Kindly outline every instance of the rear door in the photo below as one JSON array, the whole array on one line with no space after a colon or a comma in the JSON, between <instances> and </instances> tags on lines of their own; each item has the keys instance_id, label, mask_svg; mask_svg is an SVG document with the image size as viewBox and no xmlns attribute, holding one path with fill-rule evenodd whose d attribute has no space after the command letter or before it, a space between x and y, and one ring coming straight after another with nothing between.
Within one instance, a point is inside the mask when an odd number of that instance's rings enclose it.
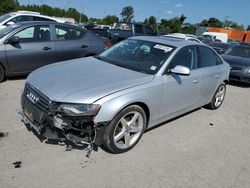
<instances>
[{"instance_id":1,"label":"rear door","mask_svg":"<svg viewBox=\"0 0 250 188\"><path fill-rule=\"evenodd\" d=\"M90 43L89 39L87 36L85 31L80 29L77 29L73 27L63 25L59 25L55 24L55 33L56 37L55 41L56 57L57 61L61 61L78 58L88 55L88 50Z\"/></svg>"},{"instance_id":2,"label":"rear door","mask_svg":"<svg viewBox=\"0 0 250 188\"><path fill-rule=\"evenodd\" d=\"M9 67L11 72L20 73L26 73L36 69L39 67L52 63L54 63L56 59L55 60L54 42L51 41L51 30L50 25L41 25L29 26L14 34L14 36L19 36L20 42L16 44L6 44L6 54L8 62Z\"/></svg>"},{"instance_id":3,"label":"rear door","mask_svg":"<svg viewBox=\"0 0 250 188\"><path fill-rule=\"evenodd\" d=\"M221 61L215 52L209 48L204 46L199 46L198 49L198 68L201 73L202 71L202 73L200 77L201 93L202 101L205 102L209 102L213 96L219 84L219 83L221 76L221 71L220 67L222 62Z\"/></svg>"}]
</instances>

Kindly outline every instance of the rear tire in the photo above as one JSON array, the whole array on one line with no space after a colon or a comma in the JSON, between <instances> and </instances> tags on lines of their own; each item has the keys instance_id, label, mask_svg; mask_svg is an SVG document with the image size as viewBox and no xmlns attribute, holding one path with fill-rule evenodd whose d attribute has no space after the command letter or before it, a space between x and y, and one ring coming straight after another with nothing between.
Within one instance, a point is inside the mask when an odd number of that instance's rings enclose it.
<instances>
[{"instance_id":1,"label":"rear tire","mask_svg":"<svg viewBox=\"0 0 250 188\"><path fill-rule=\"evenodd\" d=\"M3 67L0 63L0 83L4 81L5 77L5 72Z\"/></svg>"},{"instance_id":2,"label":"rear tire","mask_svg":"<svg viewBox=\"0 0 250 188\"><path fill-rule=\"evenodd\" d=\"M226 86L224 82L223 83L222 82L216 91L211 102L205 106L207 108L213 110L218 109L222 104L224 100L226 92Z\"/></svg>"},{"instance_id":3,"label":"rear tire","mask_svg":"<svg viewBox=\"0 0 250 188\"><path fill-rule=\"evenodd\" d=\"M104 145L107 149L113 153L122 153L128 151L134 147L139 141L141 138L146 127L146 115L144 111L140 106L136 105L132 105L127 107L118 113L115 117L109 124L106 129L104 136Z\"/></svg>"}]
</instances>

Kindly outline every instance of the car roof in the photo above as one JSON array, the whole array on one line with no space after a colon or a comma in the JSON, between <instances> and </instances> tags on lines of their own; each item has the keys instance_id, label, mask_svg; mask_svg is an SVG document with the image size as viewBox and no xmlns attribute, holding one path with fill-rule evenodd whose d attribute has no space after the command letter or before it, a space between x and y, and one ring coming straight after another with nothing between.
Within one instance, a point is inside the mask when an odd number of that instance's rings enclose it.
<instances>
[{"instance_id":1,"label":"car roof","mask_svg":"<svg viewBox=\"0 0 250 188\"><path fill-rule=\"evenodd\" d=\"M45 18L57 21L58 22L63 22L61 23L65 22L65 21L59 18L54 17L41 14L39 12L27 11L18 11L16 12L12 12L9 14L15 15L19 15L34 16L44 18Z\"/></svg>"},{"instance_id":2,"label":"car roof","mask_svg":"<svg viewBox=\"0 0 250 188\"><path fill-rule=\"evenodd\" d=\"M79 29L83 29L84 31L84 29L78 26L71 24L67 23L63 23L52 21L28 21L24 22L19 22L12 25L17 25L18 27L27 26L37 25L44 24L48 25L49 24L55 24L53 25L57 24L55 25L67 26L74 27Z\"/></svg>"},{"instance_id":3,"label":"car roof","mask_svg":"<svg viewBox=\"0 0 250 188\"><path fill-rule=\"evenodd\" d=\"M151 41L149 42L154 42L167 45L173 46L177 48L191 45L199 45L206 46L199 43L191 41L187 41L182 39L174 38L173 36L173 38L161 36L138 36L136 37L131 37L131 38L140 40Z\"/></svg>"}]
</instances>

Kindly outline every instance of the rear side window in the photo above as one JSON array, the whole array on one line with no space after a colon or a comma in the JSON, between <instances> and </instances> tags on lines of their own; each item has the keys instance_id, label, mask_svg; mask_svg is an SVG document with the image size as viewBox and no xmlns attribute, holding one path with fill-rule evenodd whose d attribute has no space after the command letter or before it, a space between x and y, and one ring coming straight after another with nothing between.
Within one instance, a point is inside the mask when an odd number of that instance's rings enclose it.
<instances>
[{"instance_id":1,"label":"rear side window","mask_svg":"<svg viewBox=\"0 0 250 188\"><path fill-rule=\"evenodd\" d=\"M196 68L196 48L194 46L190 46L182 49L178 52L170 63L168 70L172 69L176 66L179 65L187 67L191 69L191 70Z\"/></svg>"},{"instance_id":2,"label":"rear side window","mask_svg":"<svg viewBox=\"0 0 250 188\"><path fill-rule=\"evenodd\" d=\"M199 50L198 57L199 55L198 68L200 68L207 67L216 65L218 63L216 63L217 61L215 53L210 49L206 47L203 46L199 46Z\"/></svg>"},{"instance_id":3,"label":"rear side window","mask_svg":"<svg viewBox=\"0 0 250 188\"><path fill-rule=\"evenodd\" d=\"M55 26L56 30L56 31L57 40L63 41L70 40L75 40L83 38L85 34L85 32L83 31L68 27L64 26Z\"/></svg>"}]
</instances>

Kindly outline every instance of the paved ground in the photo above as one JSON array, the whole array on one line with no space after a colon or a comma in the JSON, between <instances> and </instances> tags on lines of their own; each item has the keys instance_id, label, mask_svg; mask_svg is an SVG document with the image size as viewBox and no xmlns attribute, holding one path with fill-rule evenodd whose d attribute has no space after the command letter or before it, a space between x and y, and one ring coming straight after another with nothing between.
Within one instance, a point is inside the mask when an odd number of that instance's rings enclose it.
<instances>
[{"instance_id":1,"label":"paved ground","mask_svg":"<svg viewBox=\"0 0 250 188\"><path fill-rule=\"evenodd\" d=\"M22 123L19 113L20 107L20 95L25 79L11 80L0 84L0 132L8 132L7 136L0 138L0 188L7 188L11 187L20 188L43 188L96 187L105 187L109 188L124 187L128 188L135 187L155 187L212 188L249 188L250 182L250 88L228 85L226 99L222 107L216 111L211 111L204 109L200 109L152 130L145 134L140 142L133 150L123 154L117 155L110 154L100 149L96 152L92 152L90 158L86 157L86 151L75 149L65 152L65 146L41 143L33 133L28 131ZM14 168L13 162L22 161L21 168Z\"/></svg>"}]
</instances>

